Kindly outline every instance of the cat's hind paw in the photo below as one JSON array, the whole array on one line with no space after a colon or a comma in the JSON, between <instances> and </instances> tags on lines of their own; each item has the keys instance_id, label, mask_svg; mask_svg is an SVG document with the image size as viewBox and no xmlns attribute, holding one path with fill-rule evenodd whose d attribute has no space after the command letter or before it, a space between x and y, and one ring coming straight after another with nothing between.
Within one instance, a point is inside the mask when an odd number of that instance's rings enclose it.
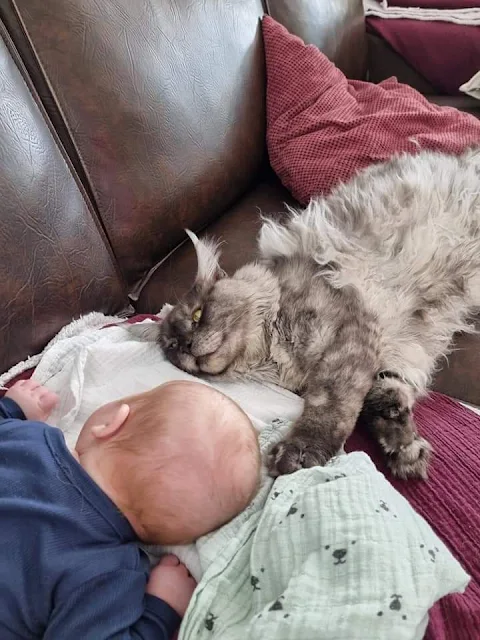
<instances>
[{"instance_id":1,"label":"cat's hind paw","mask_svg":"<svg viewBox=\"0 0 480 640\"><path fill-rule=\"evenodd\" d=\"M416 435L412 442L401 447L397 451L390 453L387 457L387 464L394 475L402 479L415 478L427 479L429 462L432 452L432 448L428 441Z\"/></svg>"}]
</instances>

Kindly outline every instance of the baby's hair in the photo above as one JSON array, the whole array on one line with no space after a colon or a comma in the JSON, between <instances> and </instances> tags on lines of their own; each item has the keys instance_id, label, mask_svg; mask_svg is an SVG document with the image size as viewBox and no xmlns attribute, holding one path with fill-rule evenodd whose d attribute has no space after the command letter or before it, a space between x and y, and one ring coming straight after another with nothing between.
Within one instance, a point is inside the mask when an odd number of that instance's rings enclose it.
<instances>
[{"instance_id":1,"label":"baby's hair","mask_svg":"<svg viewBox=\"0 0 480 640\"><path fill-rule=\"evenodd\" d=\"M121 401L131 407L128 419L118 434L107 445L119 454L117 477L114 481L123 485L122 495L128 496L127 504L118 507L133 514L141 527L141 537L144 542L155 544L177 544L189 542L229 521L248 505L258 489L261 463L257 436L246 414L229 398L212 388L197 382L175 381Z\"/></svg>"}]
</instances>

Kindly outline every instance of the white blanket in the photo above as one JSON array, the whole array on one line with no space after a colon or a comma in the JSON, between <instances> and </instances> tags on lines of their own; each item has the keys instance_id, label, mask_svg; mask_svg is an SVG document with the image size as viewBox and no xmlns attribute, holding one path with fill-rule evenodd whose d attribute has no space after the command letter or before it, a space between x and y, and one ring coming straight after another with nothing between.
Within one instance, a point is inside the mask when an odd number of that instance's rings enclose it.
<instances>
[{"instance_id":1,"label":"white blanket","mask_svg":"<svg viewBox=\"0 0 480 640\"><path fill-rule=\"evenodd\" d=\"M480 9L476 8L458 9L430 9L415 7L407 7L389 6L387 0L364 0L364 8L366 16L377 17L385 19L408 19L424 21L440 21L469 26L480 26Z\"/></svg>"},{"instance_id":2,"label":"white blanket","mask_svg":"<svg viewBox=\"0 0 480 640\"><path fill-rule=\"evenodd\" d=\"M480 71L478 71L469 81L460 86L460 90L466 94L471 96L480 101Z\"/></svg>"},{"instance_id":3,"label":"white blanket","mask_svg":"<svg viewBox=\"0 0 480 640\"><path fill-rule=\"evenodd\" d=\"M194 594L181 627L180 640L297 640L301 639L344 640L421 640L428 622L428 611L434 602L448 593L464 591L469 577L427 523L376 469L365 453L355 452L335 457L326 466L307 469L273 480L265 476L259 492L249 507L229 524L198 541L197 546L205 573ZM264 452L285 434L290 425L283 420L276 420L260 434L260 446Z\"/></svg>"},{"instance_id":4,"label":"white blanket","mask_svg":"<svg viewBox=\"0 0 480 640\"><path fill-rule=\"evenodd\" d=\"M179 370L166 360L157 344L151 341L153 336L149 328L153 326L151 319L135 325L126 325L121 318L107 317L98 313L93 313L64 328L40 355L32 357L16 366L0 378L0 385L4 385L24 370L36 366L33 377L60 396L60 402L49 422L62 429L69 447L73 449L82 426L91 413L99 407L111 401L150 389L165 382L176 379L194 379L190 375ZM281 416L288 420L294 420L302 412L303 402L298 396L278 387L256 383L234 383L216 382L213 386L235 400L249 416L256 428L260 431L276 417ZM202 573L195 544L180 548L171 548L187 565L192 574L198 580ZM119 322L119 326L101 327Z\"/></svg>"}]
</instances>

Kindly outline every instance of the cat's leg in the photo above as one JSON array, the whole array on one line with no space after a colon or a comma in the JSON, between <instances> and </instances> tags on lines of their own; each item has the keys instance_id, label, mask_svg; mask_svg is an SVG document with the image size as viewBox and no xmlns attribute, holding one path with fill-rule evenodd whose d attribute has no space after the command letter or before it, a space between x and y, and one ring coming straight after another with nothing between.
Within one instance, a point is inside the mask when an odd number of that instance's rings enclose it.
<instances>
[{"instance_id":1,"label":"cat's leg","mask_svg":"<svg viewBox=\"0 0 480 640\"><path fill-rule=\"evenodd\" d=\"M269 451L268 464L270 475L274 477L295 472L296 470L324 464L339 452L345 441L354 429L366 395L370 389L378 368L377 337L376 329L367 322L360 324L357 318L343 324L338 330L334 340L318 362L312 363L306 391L304 395L305 403L303 412L288 436Z\"/></svg>"},{"instance_id":2,"label":"cat's leg","mask_svg":"<svg viewBox=\"0 0 480 640\"><path fill-rule=\"evenodd\" d=\"M385 374L377 378L366 398L359 419L379 442L387 458L387 463L393 474L401 478L418 477L426 479L429 460L431 453L431 446L426 440L418 435L413 416L413 407L418 394L414 388L393 374Z\"/></svg>"}]
</instances>

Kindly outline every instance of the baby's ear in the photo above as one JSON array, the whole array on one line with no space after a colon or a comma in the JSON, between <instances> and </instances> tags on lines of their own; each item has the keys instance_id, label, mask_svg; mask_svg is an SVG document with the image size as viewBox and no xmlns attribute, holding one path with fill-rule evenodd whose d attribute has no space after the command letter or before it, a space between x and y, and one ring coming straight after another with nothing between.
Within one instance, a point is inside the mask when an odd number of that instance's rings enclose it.
<instances>
[{"instance_id":1,"label":"baby's ear","mask_svg":"<svg viewBox=\"0 0 480 640\"><path fill-rule=\"evenodd\" d=\"M197 257L197 273L194 284L199 287L210 286L217 280L226 276L226 274L221 268L219 264L220 253L219 248L220 242L208 238L201 240L190 230L186 230L187 235L190 237L195 249Z\"/></svg>"},{"instance_id":2,"label":"baby's ear","mask_svg":"<svg viewBox=\"0 0 480 640\"><path fill-rule=\"evenodd\" d=\"M121 404L120 406L113 408L111 413L108 417L106 421L101 424L93 425L92 424L91 431L95 438L105 440L117 434L126 421L130 411L129 405L125 404Z\"/></svg>"}]
</instances>

